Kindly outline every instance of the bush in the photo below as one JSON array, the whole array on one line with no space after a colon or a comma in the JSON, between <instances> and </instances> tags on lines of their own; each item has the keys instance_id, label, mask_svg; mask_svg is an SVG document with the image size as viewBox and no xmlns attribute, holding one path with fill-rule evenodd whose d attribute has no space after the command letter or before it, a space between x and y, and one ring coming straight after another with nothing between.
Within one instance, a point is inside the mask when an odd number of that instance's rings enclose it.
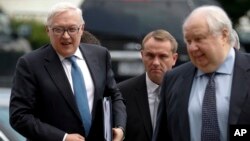
<instances>
[{"instance_id":1,"label":"bush","mask_svg":"<svg viewBox=\"0 0 250 141\"><path fill-rule=\"evenodd\" d=\"M43 23L41 22L36 21L32 20L12 20L11 23L12 29L13 27L14 32L18 33L19 32L23 32L19 30L22 28L19 28L23 26L30 28L30 32L28 36L26 38L29 40L33 50L38 48L42 46L47 43L49 43L49 39L45 30L45 27Z\"/></svg>"}]
</instances>

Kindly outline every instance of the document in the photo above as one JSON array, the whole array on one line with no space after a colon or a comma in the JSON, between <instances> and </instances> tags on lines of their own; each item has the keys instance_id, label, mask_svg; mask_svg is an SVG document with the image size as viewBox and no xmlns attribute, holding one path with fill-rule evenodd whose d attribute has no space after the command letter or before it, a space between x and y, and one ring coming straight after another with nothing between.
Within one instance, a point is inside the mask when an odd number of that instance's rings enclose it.
<instances>
[{"instance_id":1,"label":"document","mask_svg":"<svg viewBox=\"0 0 250 141\"><path fill-rule=\"evenodd\" d=\"M103 109L104 125L104 135L105 141L112 141L112 102L111 97L104 97L103 100Z\"/></svg>"}]
</instances>

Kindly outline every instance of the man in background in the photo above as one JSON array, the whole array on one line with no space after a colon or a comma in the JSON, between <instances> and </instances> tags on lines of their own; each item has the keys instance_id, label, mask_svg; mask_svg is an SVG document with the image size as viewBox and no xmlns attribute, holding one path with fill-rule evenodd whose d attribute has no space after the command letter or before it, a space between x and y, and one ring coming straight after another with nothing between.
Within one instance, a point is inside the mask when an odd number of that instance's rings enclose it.
<instances>
[{"instance_id":1,"label":"man in background","mask_svg":"<svg viewBox=\"0 0 250 141\"><path fill-rule=\"evenodd\" d=\"M97 36L95 36L91 33L85 30L83 33L82 37L81 38L81 42L84 43L92 44L101 45L101 44L100 40L95 37Z\"/></svg>"},{"instance_id":2,"label":"man in background","mask_svg":"<svg viewBox=\"0 0 250 141\"><path fill-rule=\"evenodd\" d=\"M145 73L141 75L122 82L118 84L118 88L119 87L126 101L127 116L126 135L125 141L151 141L152 135L154 130L159 99L159 95L160 87L164 73L172 68L175 64L178 56L176 52L177 52L177 43L174 37L168 32L164 30L160 29L151 32L146 35L142 42L142 46L141 51L142 61L145 67Z\"/></svg>"}]
</instances>

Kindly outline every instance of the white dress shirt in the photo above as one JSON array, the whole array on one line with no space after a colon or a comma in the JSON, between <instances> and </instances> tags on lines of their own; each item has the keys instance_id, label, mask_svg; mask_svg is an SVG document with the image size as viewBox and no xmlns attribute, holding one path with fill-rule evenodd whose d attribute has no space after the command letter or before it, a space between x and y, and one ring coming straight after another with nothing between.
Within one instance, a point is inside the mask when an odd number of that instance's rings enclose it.
<instances>
[{"instance_id":1,"label":"white dress shirt","mask_svg":"<svg viewBox=\"0 0 250 141\"><path fill-rule=\"evenodd\" d=\"M93 112L91 112L93 108L94 94L94 84L89 70L86 62L79 48L78 47L74 55L75 57L76 55L76 62L77 64L80 68L82 72L84 79L84 81L87 93L88 102L90 113L90 114ZM67 59L63 57L59 54L58 55L61 61L65 72L71 86L72 92L74 93L72 78L71 73L71 62ZM62 140L65 141L67 134L67 132Z\"/></svg>"},{"instance_id":2,"label":"white dress shirt","mask_svg":"<svg viewBox=\"0 0 250 141\"><path fill-rule=\"evenodd\" d=\"M149 107L150 111L151 121L153 129L155 128L157 113L159 102L159 86L160 85L156 84L150 80L147 73L146 74L146 82L148 97Z\"/></svg>"},{"instance_id":3,"label":"white dress shirt","mask_svg":"<svg viewBox=\"0 0 250 141\"><path fill-rule=\"evenodd\" d=\"M233 76L233 72L235 57L235 53L233 48L232 47L226 59L222 65L216 70L215 80L216 86L216 103L218 119L218 122L220 130L220 140L223 141L227 141L228 121L229 110L229 106L231 91L232 80ZM202 113L202 106L205 89L208 82L208 81L207 77L204 77L204 73L199 70L198 70L195 76L193 83L189 100L189 105L188 109L189 119L190 131L191 141L200 141L201 137L201 133L202 119L201 117Z\"/></svg>"}]
</instances>

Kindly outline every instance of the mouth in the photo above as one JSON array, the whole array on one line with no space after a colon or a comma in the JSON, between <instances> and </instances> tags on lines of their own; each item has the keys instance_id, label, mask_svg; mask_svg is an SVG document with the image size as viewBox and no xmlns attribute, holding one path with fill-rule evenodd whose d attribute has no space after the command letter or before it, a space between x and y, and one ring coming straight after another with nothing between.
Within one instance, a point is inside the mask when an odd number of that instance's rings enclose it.
<instances>
[{"instance_id":1,"label":"mouth","mask_svg":"<svg viewBox=\"0 0 250 141\"><path fill-rule=\"evenodd\" d=\"M60 44L67 46L65 45L70 45L72 43L70 42L63 42Z\"/></svg>"},{"instance_id":2,"label":"mouth","mask_svg":"<svg viewBox=\"0 0 250 141\"><path fill-rule=\"evenodd\" d=\"M159 69L151 69L151 72L156 73L160 73L163 72Z\"/></svg>"},{"instance_id":3,"label":"mouth","mask_svg":"<svg viewBox=\"0 0 250 141\"><path fill-rule=\"evenodd\" d=\"M193 55L197 60L200 60L204 58L205 56L205 54L200 52Z\"/></svg>"}]
</instances>

